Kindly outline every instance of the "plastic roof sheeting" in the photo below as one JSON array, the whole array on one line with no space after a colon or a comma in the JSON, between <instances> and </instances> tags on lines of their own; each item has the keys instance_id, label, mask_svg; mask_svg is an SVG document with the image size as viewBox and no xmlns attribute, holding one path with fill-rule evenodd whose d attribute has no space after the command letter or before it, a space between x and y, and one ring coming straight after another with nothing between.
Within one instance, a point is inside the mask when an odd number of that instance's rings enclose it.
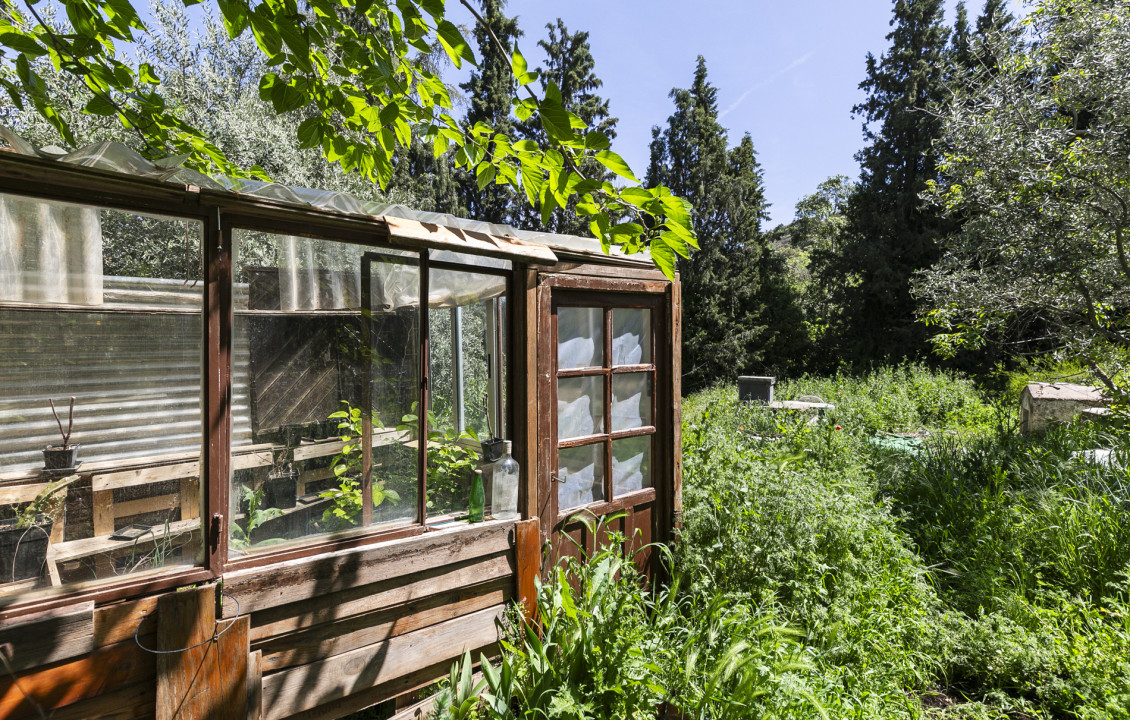
<instances>
[{"instance_id":1,"label":"plastic roof sheeting","mask_svg":"<svg viewBox=\"0 0 1130 720\"><path fill-rule=\"evenodd\" d=\"M363 201L350 193L309 189L250 179L221 177L213 178L181 166L187 156L176 156L152 162L125 145L117 142L100 142L69 152L54 146L37 149L9 128L0 125L0 140L20 154L167 182L236 193L342 213L380 217L407 237L445 248L476 253L504 254L544 264L556 263L554 250L607 258L596 238L519 230L509 226L461 218L447 214L416 211L405 206ZM650 256L646 251L629 256L614 248L610 254L620 260L650 265Z\"/></svg>"}]
</instances>

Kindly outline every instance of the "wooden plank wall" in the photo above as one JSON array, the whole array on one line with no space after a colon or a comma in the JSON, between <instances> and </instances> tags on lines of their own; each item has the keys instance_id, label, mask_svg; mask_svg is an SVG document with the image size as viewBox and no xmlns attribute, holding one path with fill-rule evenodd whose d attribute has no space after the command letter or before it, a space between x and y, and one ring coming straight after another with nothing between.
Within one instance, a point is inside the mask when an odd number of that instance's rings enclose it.
<instances>
[{"instance_id":1,"label":"wooden plank wall","mask_svg":"<svg viewBox=\"0 0 1130 720\"><path fill-rule=\"evenodd\" d=\"M492 650L498 638L497 622L512 599L531 593L540 557L538 521L498 522L449 530L224 575L222 609L218 585L208 585L95 609L92 603L26 619L0 630L0 647L13 672L0 668L0 720L48 717L58 720L99 717L114 720L225 718L280 720L284 718L336 718L422 687L447 674L451 663L465 651ZM185 653L158 656L140 648L177 649L207 640L237 615L240 619L217 640ZM31 641L54 636L50 652Z\"/></svg>"}]
</instances>

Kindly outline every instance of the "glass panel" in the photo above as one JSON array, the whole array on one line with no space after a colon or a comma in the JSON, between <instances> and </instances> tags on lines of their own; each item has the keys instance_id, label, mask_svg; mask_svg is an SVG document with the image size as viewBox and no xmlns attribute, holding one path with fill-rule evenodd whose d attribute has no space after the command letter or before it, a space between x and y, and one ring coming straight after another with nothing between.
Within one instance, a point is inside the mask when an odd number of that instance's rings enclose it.
<instances>
[{"instance_id":1,"label":"glass panel","mask_svg":"<svg viewBox=\"0 0 1130 720\"><path fill-rule=\"evenodd\" d=\"M417 255L310 238L236 230L233 234L236 250L233 338L235 362L230 544L233 555L276 547L278 543L347 530L363 525L395 527L416 522L418 497L415 411L419 385L419 271ZM362 447L369 442L372 454L367 465Z\"/></svg>"},{"instance_id":2,"label":"glass panel","mask_svg":"<svg viewBox=\"0 0 1130 720\"><path fill-rule=\"evenodd\" d=\"M576 447L560 449L557 476L559 482L558 499L559 513L569 508L604 500L603 482L604 478L604 442Z\"/></svg>"},{"instance_id":3,"label":"glass panel","mask_svg":"<svg viewBox=\"0 0 1130 720\"><path fill-rule=\"evenodd\" d=\"M615 374L612 383L612 394L611 423L613 431L630 429L652 425L652 372Z\"/></svg>"},{"instance_id":4,"label":"glass panel","mask_svg":"<svg viewBox=\"0 0 1130 720\"><path fill-rule=\"evenodd\" d=\"M430 392L431 406L428 458L428 515L465 514L474 470L481 466L479 441L499 436L502 411L502 357L504 319L501 293L505 293L505 278L474 272L438 270L430 274L429 305Z\"/></svg>"},{"instance_id":5,"label":"glass panel","mask_svg":"<svg viewBox=\"0 0 1130 720\"><path fill-rule=\"evenodd\" d=\"M558 366L559 370L584 367L597 367L603 365L603 308L588 308L558 307Z\"/></svg>"},{"instance_id":6,"label":"glass panel","mask_svg":"<svg viewBox=\"0 0 1130 720\"><path fill-rule=\"evenodd\" d=\"M652 435L612 440L613 459L612 464L613 497L652 486L650 462L651 464Z\"/></svg>"},{"instance_id":7,"label":"glass panel","mask_svg":"<svg viewBox=\"0 0 1130 720\"><path fill-rule=\"evenodd\" d=\"M559 378L557 407L558 417L558 439L562 440L596 434L604 432L603 414L604 408L604 375L585 377Z\"/></svg>"},{"instance_id":8,"label":"glass panel","mask_svg":"<svg viewBox=\"0 0 1130 720\"><path fill-rule=\"evenodd\" d=\"M201 227L198 222L0 195L0 370L0 477L5 485L0 507L0 584L19 582L0 591L0 598L29 597L44 588L194 564L201 561L200 505L202 308ZM50 578L47 549L58 576Z\"/></svg>"},{"instance_id":9,"label":"glass panel","mask_svg":"<svg viewBox=\"0 0 1130 720\"><path fill-rule=\"evenodd\" d=\"M645 309L619 308L613 310L612 365L629 365L648 364L652 363L651 310Z\"/></svg>"}]
</instances>

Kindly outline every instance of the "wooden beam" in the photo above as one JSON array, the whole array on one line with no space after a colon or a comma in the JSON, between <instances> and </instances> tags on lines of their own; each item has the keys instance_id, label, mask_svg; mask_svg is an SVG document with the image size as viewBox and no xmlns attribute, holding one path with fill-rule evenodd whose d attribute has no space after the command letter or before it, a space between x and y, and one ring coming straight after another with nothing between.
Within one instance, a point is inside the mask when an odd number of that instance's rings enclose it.
<instances>
[{"instance_id":1,"label":"wooden beam","mask_svg":"<svg viewBox=\"0 0 1130 720\"><path fill-rule=\"evenodd\" d=\"M514 569L510 552L453 565L437 568L407 577L401 577L256 612L252 617L251 642L258 643L277 636L295 632L318 625L335 623L349 617L388 608L452 589L512 576Z\"/></svg>"},{"instance_id":2,"label":"wooden beam","mask_svg":"<svg viewBox=\"0 0 1130 720\"><path fill-rule=\"evenodd\" d=\"M152 682L155 671L154 656L144 652L131 640L96 649L90 654L75 660L11 676L0 675L0 718L31 716L38 717L36 706L46 711L51 711L142 681Z\"/></svg>"},{"instance_id":3,"label":"wooden beam","mask_svg":"<svg viewBox=\"0 0 1130 720\"><path fill-rule=\"evenodd\" d=\"M278 720L409 674L420 669L457 658L466 650L473 651L497 642L496 621L504 611L504 606L498 606L396 637L387 641L264 677L263 687L265 720Z\"/></svg>"},{"instance_id":4,"label":"wooden beam","mask_svg":"<svg viewBox=\"0 0 1130 720\"><path fill-rule=\"evenodd\" d=\"M225 574L225 592L236 596L245 614L366 585L386 579L411 575L439 567L510 550L510 532L513 521L495 521L427 533L374 546L366 546L287 561L272 566L269 573L257 567Z\"/></svg>"},{"instance_id":5,"label":"wooden beam","mask_svg":"<svg viewBox=\"0 0 1130 720\"><path fill-rule=\"evenodd\" d=\"M152 680L131 685L53 711L50 716L51 720L90 720L94 718L101 720L148 720L153 719L156 699L156 687Z\"/></svg>"},{"instance_id":6,"label":"wooden beam","mask_svg":"<svg viewBox=\"0 0 1130 720\"><path fill-rule=\"evenodd\" d=\"M263 668L261 651L256 651L251 653L248 666L247 695L247 720L259 720L262 716L262 680Z\"/></svg>"},{"instance_id":7,"label":"wooden beam","mask_svg":"<svg viewBox=\"0 0 1130 720\"><path fill-rule=\"evenodd\" d=\"M135 635L144 641L154 637L156 632L156 623L148 618L157 610L158 597L154 596L130 602L124 602L97 608L94 612L94 643L96 648L127 640L133 640ZM153 647L152 643L146 646ZM139 625L141 629L138 634Z\"/></svg>"},{"instance_id":8,"label":"wooden beam","mask_svg":"<svg viewBox=\"0 0 1130 720\"><path fill-rule=\"evenodd\" d=\"M8 672L27 670L92 652L94 648L94 602L88 601L69 608L52 610L24 619L18 624L8 625L0 630L0 650L7 658L9 667L5 668Z\"/></svg>"},{"instance_id":9,"label":"wooden beam","mask_svg":"<svg viewBox=\"0 0 1130 720\"><path fill-rule=\"evenodd\" d=\"M335 623L319 625L301 632L271 639L258 647L263 652L263 671L269 673L331 657L369 646L446 621L472 614L480 610L505 604L511 599L513 583L508 577L483 584L461 588L445 594L421 598L405 604L345 619Z\"/></svg>"},{"instance_id":10,"label":"wooden beam","mask_svg":"<svg viewBox=\"0 0 1130 720\"><path fill-rule=\"evenodd\" d=\"M515 530L515 551L517 568L515 589L517 601L521 604L526 618L532 620L537 612L536 579L541 573L541 533L539 519L535 517L528 520L517 523Z\"/></svg>"},{"instance_id":11,"label":"wooden beam","mask_svg":"<svg viewBox=\"0 0 1130 720\"><path fill-rule=\"evenodd\" d=\"M162 595L158 602L158 616L157 649L166 652L157 656L157 681L156 720L246 720L247 665L249 656L248 639L249 620L246 616L216 625L216 585L207 586Z\"/></svg>"}]
</instances>

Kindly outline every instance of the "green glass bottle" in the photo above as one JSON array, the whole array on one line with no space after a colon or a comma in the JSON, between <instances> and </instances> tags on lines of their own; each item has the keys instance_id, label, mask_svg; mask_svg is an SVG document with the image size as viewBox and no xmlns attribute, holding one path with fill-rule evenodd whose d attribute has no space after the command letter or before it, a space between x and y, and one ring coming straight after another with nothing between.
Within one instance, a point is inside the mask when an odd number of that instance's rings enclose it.
<instances>
[{"instance_id":1,"label":"green glass bottle","mask_svg":"<svg viewBox=\"0 0 1130 720\"><path fill-rule=\"evenodd\" d=\"M468 509L468 521L472 523L480 522L484 521L485 494L481 469L475 469L470 490Z\"/></svg>"}]
</instances>

